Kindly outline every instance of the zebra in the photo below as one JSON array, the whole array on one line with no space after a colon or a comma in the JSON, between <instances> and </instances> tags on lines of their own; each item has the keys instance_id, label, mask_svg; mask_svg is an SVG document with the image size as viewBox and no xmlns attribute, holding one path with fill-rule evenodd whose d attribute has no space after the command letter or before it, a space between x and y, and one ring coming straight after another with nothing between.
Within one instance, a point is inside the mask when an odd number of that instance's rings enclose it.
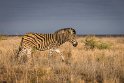
<instances>
[{"instance_id":1,"label":"zebra","mask_svg":"<svg viewBox=\"0 0 124 83\"><path fill-rule=\"evenodd\" d=\"M72 44L75 48L78 44L78 42L76 40L76 30L72 28L62 28L64 29L60 29L56 31L53 33L48 34L34 33L33 32L27 33L23 36L20 43L19 50L17 54L17 58L22 56L22 54L21 56L19 55L24 53L26 54L28 58L31 58L32 50L33 49L35 49L41 51L49 50L49 55L51 56L53 52L55 52L59 53L62 59L63 62L64 60L64 59L63 55L58 48L59 46L66 42L68 42L72 43Z\"/></svg>"}]
</instances>

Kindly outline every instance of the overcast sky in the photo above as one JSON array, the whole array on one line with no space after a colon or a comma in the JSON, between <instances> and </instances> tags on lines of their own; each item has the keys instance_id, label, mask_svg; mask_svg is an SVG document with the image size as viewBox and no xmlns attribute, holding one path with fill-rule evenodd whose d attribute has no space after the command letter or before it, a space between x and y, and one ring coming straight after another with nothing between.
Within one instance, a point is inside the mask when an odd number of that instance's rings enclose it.
<instances>
[{"instance_id":1,"label":"overcast sky","mask_svg":"<svg viewBox=\"0 0 124 83\"><path fill-rule=\"evenodd\" d=\"M61 28L70 27L74 27L77 31L78 34L124 34L124 0L0 0L0 34L23 34L27 32L49 33Z\"/></svg>"}]
</instances>

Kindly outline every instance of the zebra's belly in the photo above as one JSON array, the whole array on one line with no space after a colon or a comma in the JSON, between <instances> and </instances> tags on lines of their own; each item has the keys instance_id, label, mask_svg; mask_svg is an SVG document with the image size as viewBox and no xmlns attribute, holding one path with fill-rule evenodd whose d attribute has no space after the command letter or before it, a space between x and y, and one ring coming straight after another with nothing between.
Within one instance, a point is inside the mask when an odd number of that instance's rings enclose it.
<instances>
[{"instance_id":1,"label":"zebra's belly","mask_svg":"<svg viewBox=\"0 0 124 83\"><path fill-rule=\"evenodd\" d=\"M49 50L50 49L57 48L59 46L55 43L51 43L53 44L50 44L46 46L39 46L35 49L42 51Z\"/></svg>"},{"instance_id":2,"label":"zebra's belly","mask_svg":"<svg viewBox=\"0 0 124 83\"><path fill-rule=\"evenodd\" d=\"M49 49L49 47L44 47L40 48L35 48L40 51L44 51Z\"/></svg>"}]
</instances>

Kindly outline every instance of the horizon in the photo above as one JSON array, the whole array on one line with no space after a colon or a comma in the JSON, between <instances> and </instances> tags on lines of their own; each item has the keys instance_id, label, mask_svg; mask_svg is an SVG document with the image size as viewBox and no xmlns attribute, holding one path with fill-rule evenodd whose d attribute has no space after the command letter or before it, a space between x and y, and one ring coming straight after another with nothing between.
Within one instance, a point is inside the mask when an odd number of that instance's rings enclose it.
<instances>
[{"instance_id":1,"label":"horizon","mask_svg":"<svg viewBox=\"0 0 124 83\"><path fill-rule=\"evenodd\" d=\"M104 36L112 36L112 37L124 37L124 34L77 34L77 36L101 36L102 37L103 36L104 37ZM0 34L0 36L22 36L25 35L26 33L25 34ZM43 33L43 34L47 34L47 33ZM42 33L41 33L42 34Z\"/></svg>"}]
</instances>

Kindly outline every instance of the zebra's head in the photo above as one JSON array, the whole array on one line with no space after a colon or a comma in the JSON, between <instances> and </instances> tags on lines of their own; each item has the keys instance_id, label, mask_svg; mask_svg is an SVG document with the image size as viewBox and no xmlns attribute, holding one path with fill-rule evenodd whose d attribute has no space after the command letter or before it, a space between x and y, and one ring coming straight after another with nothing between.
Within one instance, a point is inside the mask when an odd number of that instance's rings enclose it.
<instances>
[{"instance_id":1,"label":"zebra's head","mask_svg":"<svg viewBox=\"0 0 124 83\"><path fill-rule=\"evenodd\" d=\"M68 30L69 37L68 35L68 37L70 44L71 42L73 46L75 47L79 44L78 43L76 40L76 33L75 29L71 28Z\"/></svg>"},{"instance_id":2,"label":"zebra's head","mask_svg":"<svg viewBox=\"0 0 124 83\"><path fill-rule=\"evenodd\" d=\"M75 29L71 28L62 28L64 29L60 29L54 33L58 34L56 35L64 35L64 39L65 38L67 42L68 40L71 44L72 42L72 44L75 48L78 44L78 42L76 40L76 33Z\"/></svg>"}]
</instances>

